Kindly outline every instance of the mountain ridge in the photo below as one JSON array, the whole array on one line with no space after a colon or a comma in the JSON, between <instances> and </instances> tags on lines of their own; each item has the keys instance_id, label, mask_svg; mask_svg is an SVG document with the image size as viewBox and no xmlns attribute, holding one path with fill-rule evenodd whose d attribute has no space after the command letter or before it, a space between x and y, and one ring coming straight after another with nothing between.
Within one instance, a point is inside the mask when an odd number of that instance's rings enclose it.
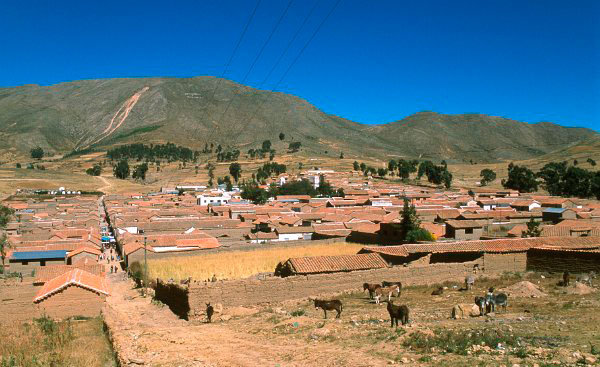
<instances>
[{"instance_id":1,"label":"mountain ridge","mask_svg":"<svg viewBox=\"0 0 600 367\"><path fill-rule=\"evenodd\" d=\"M301 141L304 149L311 154L338 154L342 152L356 155L414 157L466 161L474 159L488 161L531 158L576 144L598 134L587 128L564 127L550 122L530 123L482 114L462 114L452 115L423 111L386 124L368 125L323 112L306 100L289 94L256 89L217 77L201 76L192 78L130 78L90 79L45 86L31 85L0 89L0 135L14 154L25 153L32 147L39 146L50 152L63 153L92 146L103 147L134 141L161 142L168 141L198 149L211 142L241 149L257 148L266 138L277 142L280 131L286 134L286 142Z\"/></svg>"}]
</instances>

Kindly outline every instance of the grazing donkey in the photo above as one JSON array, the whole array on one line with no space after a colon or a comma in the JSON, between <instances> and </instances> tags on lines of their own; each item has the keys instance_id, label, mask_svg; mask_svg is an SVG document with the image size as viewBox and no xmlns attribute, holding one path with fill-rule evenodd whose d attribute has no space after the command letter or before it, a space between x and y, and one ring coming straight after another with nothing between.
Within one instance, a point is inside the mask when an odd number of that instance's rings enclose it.
<instances>
[{"instance_id":1,"label":"grazing donkey","mask_svg":"<svg viewBox=\"0 0 600 367\"><path fill-rule=\"evenodd\" d=\"M212 307L210 303L207 303L206 306L207 306L206 308L207 322L210 323L211 323L211 320L214 313L214 310L213 305Z\"/></svg>"},{"instance_id":2,"label":"grazing donkey","mask_svg":"<svg viewBox=\"0 0 600 367\"><path fill-rule=\"evenodd\" d=\"M465 286L467 290L471 290L475 282L475 277L472 273L465 278Z\"/></svg>"},{"instance_id":3,"label":"grazing donkey","mask_svg":"<svg viewBox=\"0 0 600 367\"><path fill-rule=\"evenodd\" d=\"M383 296L388 298L388 303L390 300L395 291L398 296L400 292L400 289L398 285L394 285L396 286L392 286L384 288L377 288L375 291L375 295L374 297L376 305L377 304L381 303L380 302L381 297Z\"/></svg>"},{"instance_id":4,"label":"grazing donkey","mask_svg":"<svg viewBox=\"0 0 600 367\"><path fill-rule=\"evenodd\" d=\"M495 310L495 306L500 306L502 307L504 312L506 312L506 308L508 304L508 296L504 293L500 293L496 295L495 295L493 300L494 308Z\"/></svg>"},{"instance_id":5,"label":"grazing donkey","mask_svg":"<svg viewBox=\"0 0 600 367\"><path fill-rule=\"evenodd\" d=\"M590 286L593 286L592 281L596 276L595 272L593 271L592 271L587 274L582 274L577 277L577 281L581 283L586 283Z\"/></svg>"},{"instance_id":6,"label":"grazing donkey","mask_svg":"<svg viewBox=\"0 0 600 367\"><path fill-rule=\"evenodd\" d=\"M335 310L337 313L336 318L340 318L341 313L343 309L343 306L341 301L336 299L328 301L326 300L321 300L315 299L314 301L315 309L319 309L320 308L324 310L324 318L327 319L327 311L330 310Z\"/></svg>"},{"instance_id":7,"label":"grazing donkey","mask_svg":"<svg viewBox=\"0 0 600 367\"><path fill-rule=\"evenodd\" d=\"M563 286L566 287L570 285L570 273L567 269L567 271L564 271L563 276Z\"/></svg>"},{"instance_id":8,"label":"grazing donkey","mask_svg":"<svg viewBox=\"0 0 600 367\"><path fill-rule=\"evenodd\" d=\"M395 286L397 285L399 287L399 291L397 295L398 298L401 294L402 286L402 282L396 282L382 281L382 287L386 287Z\"/></svg>"},{"instance_id":9,"label":"grazing donkey","mask_svg":"<svg viewBox=\"0 0 600 367\"><path fill-rule=\"evenodd\" d=\"M486 312L486 308L487 304L486 299L485 297L477 296L476 295L474 303L479 307L480 312L480 316L484 316Z\"/></svg>"},{"instance_id":10,"label":"grazing donkey","mask_svg":"<svg viewBox=\"0 0 600 367\"><path fill-rule=\"evenodd\" d=\"M376 289L382 288L381 287L381 285L377 284L364 283L363 286L363 291L366 290L368 290L369 294L369 298L373 300Z\"/></svg>"},{"instance_id":11,"label":"grazing donkey","mask_svg":"<svg viewBox=\"0 0 600 367\"><path fill-rule=\"evenodd\" d=\"M431 295L438 296L443 294L444 290L444 288L440 286L441 287L439 287L431 293Z\"/></svg>"},{"instance_id":12,"label":"grazing donkey","mask_svg":"<svg viewBox=\"0 0 600 367\"><path fill-rule=\"evenodd\" d=\"M391 327L394 327L394 323L398 328L398 320L400 320L403 326L408 323L409 319L409 308L405 305L397 306L393 305L393 301L388 301L387 308L389 314L391 319Z\"/></svg>"}]
</instances>

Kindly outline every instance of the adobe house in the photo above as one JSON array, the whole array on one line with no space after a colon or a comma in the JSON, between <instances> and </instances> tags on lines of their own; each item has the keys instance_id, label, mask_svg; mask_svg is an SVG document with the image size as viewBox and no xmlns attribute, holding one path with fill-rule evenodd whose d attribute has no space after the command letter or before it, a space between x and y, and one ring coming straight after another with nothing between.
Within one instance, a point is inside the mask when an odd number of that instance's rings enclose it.
<instances>
[{"instance_id":1,"label":"adobe house","mask_svg":"<svg viewBox=\"0 0 600 367\"><path fill-rule=\"evenodd\" d=\"M67 264L72 265L81 261L88 259L88 261L91 260L97 263L98 260L101 253L101 251L97 249L89 247L80 247L75 250L68 253L67 258Z\"/></svg>"},{"instance_id":2,"label":"adobe house","mask_svg":"<svg viewBox=\"0 0 600 367\"><path fill-rule=\"evenodd\" d=\"M459 240L479 240L483 234L483 228L485 224L485 221L475 220L448 220L446 223L446 231L445 238L453 238Z\"/></svg>"},{"instance_id":3,"label":"adobe house","mask_svg":"<svg viewBox=\"0 0 600 367\"><path fill-rule=\"evenodd\" d=\"M45 282L36 295L33 301L43 313L53 318L62 319L74 316L83 316L92 317L99 316L106 298L109 294L108 284L105 278L100 276L95 275L80 269L74 269Z\"/></svg>"},{"instance_id":4,"label":"adobe house","mask_svg":"<svg viewBox=\"0 0 600 367\"><path fill-rule=\"evenodd\" d=\"M568 219L577 219L577 215L575 211L565 208L557 208L551 207L543 210L542 213L542 220L545 222L551 222L555 224L563 220Z\"/></svg>"},{"instance_id":5,"label":"adobe house","mask_svg":"<svg viewBox=\"0 0 600 367\"><path fill-rule=\"evenodd\" d=\"M51 264L65 264L65 260L67 255L67 250L53 250L51 251L37 251L13 252L12 256L9 259L9 263L10 271L20 273L24 275L29 274L40 267L44 267Z\"/></svg>"}]
</instances>

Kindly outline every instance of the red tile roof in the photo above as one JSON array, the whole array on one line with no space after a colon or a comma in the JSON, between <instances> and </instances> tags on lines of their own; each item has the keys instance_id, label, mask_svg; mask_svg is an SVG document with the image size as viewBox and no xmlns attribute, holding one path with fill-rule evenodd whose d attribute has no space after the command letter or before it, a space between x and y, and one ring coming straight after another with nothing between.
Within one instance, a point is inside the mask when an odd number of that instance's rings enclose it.
<instances>
[{"instance_id":1,"label":"red tile roof","mask_svg":"<svg viewBox=\"0 0 600 367\"><path fill-rule=\"evenodd\" d=\"M336 272L352 271L357 270L379 269L388 267L387 263L377 254L372 253L368 254L345 255L335 256L322 256L312 257L290 258L287 262L296 274L310 274Z\"/></svg>"},{"instance_id":2,"label":"red tile roof","mask_svg":"<svg viewBox=\"0 0 600 367\"><path fill-rule=\"evenodd\" d=\"M99 294L109 295L108 283L105 278L94 275L80 269L75 269L60 275L46 282L42 288L37 293L33 301L35 303L41 302L46 298L51 296L55 293L60 291L70 286L77 286Z\"/></svg>"}]
</instances>

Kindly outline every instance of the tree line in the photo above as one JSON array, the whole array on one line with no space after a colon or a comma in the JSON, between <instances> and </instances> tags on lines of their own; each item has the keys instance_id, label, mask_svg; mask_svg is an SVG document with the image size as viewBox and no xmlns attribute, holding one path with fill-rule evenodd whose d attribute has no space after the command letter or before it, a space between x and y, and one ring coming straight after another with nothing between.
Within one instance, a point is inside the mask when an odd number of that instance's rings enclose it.
<instances>
[{"instance_id":1,"label":"tree line","mask_svg":"<svg viewBox=\"0 0 600 367\"><path fill-rule=\"evenodd\" d=\"M524 166L518 166L511 162L508 166L508 178L502 180L503 187L524 192L532 192L537 191L540 185L547 190L550 195L557 196L566 196L584 198L596 197L600 201L600 171L595 172L572 165L565 161L561 162L552 162L548 163L537 172L534 171Z\"/></svg>"},{"instance_id":2,"label":"tree line","mask_svg":"<svg viewBox=\"0 0 600 367\"><path fill-rule=\"evenodd\" d=\"M107 155L111 160L132 159L151 161L152 162L158 159L165 159L170 162L177 161L197 161L200 152L194 151L186 147L179 146L172 143L162 144L153 144L147 145L140 143L133 143L135 144L122 145L114 148L107 151Z\"/></svg>"},{"instance_id":3,"label":"tree line","mask_svg":"<svg viewBox=\"0 0 600 367\"><path fill-rule=\"evenodd\" d=\"M446 162L443 160L439 166L428 160L419 163L417 160L407 160L401 159L397 161L393 159L388 162L387 168L376 168L366 165L364 162L360 163L354 160L353 167L354 171L361 171L365 176L372 175L376 175L383 177L388 175L392 176L396 175L403 180L408 180L413 173L417 173L417 179L421 179L425 175L429 182L438 185L442 184L447 188L451 187L453 176L448 170Z\"/></svg>"},{"instance_id":4,"label":"tree line","mask_svg":"<svg viewBox=\"0 0 600 367\"><path fill-rule=\"evenodd\" d=\"M256 204L264 204L271 197L275 197L279 195L307 195L311 197L345 197L343 189L335 189L330 183L326 181L324 176L321 176L319 185L316 189L311 182L306 179L295 181L289 181L278 187L275 183L271 184L268 189L261 188L257 181L243 183L241 189L241 197Z\"/></svg>"}]
</instances>

